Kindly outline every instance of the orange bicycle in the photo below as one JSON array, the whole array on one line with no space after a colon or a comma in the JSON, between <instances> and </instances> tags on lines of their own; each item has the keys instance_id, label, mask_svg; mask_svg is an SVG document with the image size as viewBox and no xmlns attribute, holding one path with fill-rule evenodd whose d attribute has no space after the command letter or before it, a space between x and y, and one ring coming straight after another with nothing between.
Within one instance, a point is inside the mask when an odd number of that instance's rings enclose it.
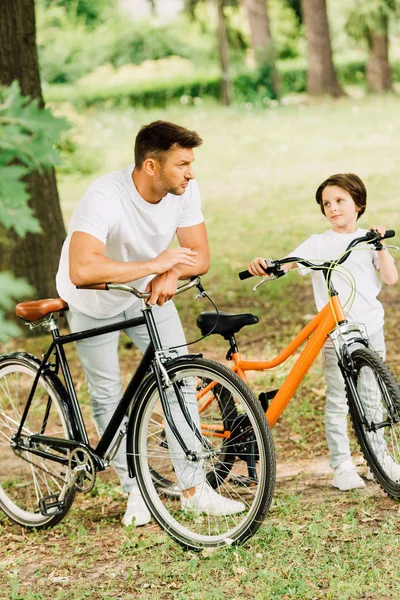
<instances>
[{"instance_id":1,"label":"orange bicycle","mask_svg":"<svg viewBox=\"0 0 400 600\"><path fill-rule=\"evenodd\" d=\"M382 248L381 239L378 232L370 231L365 235L353 240L341 257L333 261L316 264L298 257L288 257L273 261L266 271L269 276L258 284L278 278L286 274L281 265L289 263L296 263L305 267L322 271L326 281L329 300L325 306L276 357L268 360L245 360L240 354L235 335L245 326L257 323L258 319L254 314L202 313L197 317L197 324L204 336L210 332L223 336L229 343L227 358L233 362L232 370L247 383L246 371L268 371L285 362L305 342L305 346L279 389L261 393L259 398L271 428L282 414L329 337L332 341L337 354L338 364L343 375L352 423L365 459L379 484L392 497L400 497L400 479L398 475L400 460L400 388L393 374L386 364L370 346L365 326L347 322L341 300L332 283L332 271L345 261L355 247L362 243L371 244L378 250ZM248 478L254 477L257 455L255 451L247 454ZM238 275L243 280L252 276L247 270ZM387 231L384 238L395 236L395 231Z\"/></svg>"}]
</instances>

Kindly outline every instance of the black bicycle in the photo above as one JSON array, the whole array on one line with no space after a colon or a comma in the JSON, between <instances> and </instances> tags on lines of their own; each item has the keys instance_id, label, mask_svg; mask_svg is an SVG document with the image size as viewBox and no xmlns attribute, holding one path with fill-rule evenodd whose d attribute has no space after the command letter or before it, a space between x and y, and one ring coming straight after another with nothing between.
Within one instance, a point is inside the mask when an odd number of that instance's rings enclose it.
<instances>
[{"instance_id":1,"label":"black bicycle","mask_svg":"<svg viewBox=\"0 0 400 600\"><path fill-rule=\"evenodd\" d=\"M9 518L27 528L48 528L60 522L70 509L77 491L88 492L95 486L96 473L109 466L125 436L129 473L135 476L144 499L157 523L183 546L194 549L244 542L257 531L269 510L275 483L275 454L270 430L260 406L249 387L225 366L197 355L177 355L162 348L151 308L146 302L147 295L128 285L108 284L105 288L123 290L142 299L142 317L72 334L60 335L57 317L69 307L61 298L20 303L15 312L32 327L39 324L52 333L52 341L42 359L20 351L0 356L0 506ZM143 324L147 327L150 343L126 388L111 420L95 448L90 445L64 349L65 344ZM204 475L204 480L222 495L241 502L245 509L238 515L213 516L182 510L180 499L180 482L175 472L176 460L183 460L188 469ZM178 409L190 436L177 429L174 416ZM199 277L180 287L178 293L195 286L204 294ZM195 416L187 408L194 398L198 410ZM248 477L248 462L250 458L255 464L252 477Z\"/></svg>"}]
</instances>

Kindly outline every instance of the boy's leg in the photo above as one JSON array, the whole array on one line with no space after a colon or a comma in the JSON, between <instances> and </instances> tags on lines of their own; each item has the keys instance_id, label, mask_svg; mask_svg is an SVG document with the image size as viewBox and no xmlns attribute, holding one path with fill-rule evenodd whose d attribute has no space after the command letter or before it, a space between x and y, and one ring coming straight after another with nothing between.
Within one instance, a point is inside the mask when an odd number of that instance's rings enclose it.
<instances>
[{"instance_id":1,"label":"boy's leg","mask_svg":"<svg viewBox=\"0 0 400 600\"><path fill-rule=\"evenodd\" d=\"M323 350L323 369L326 385L326 401L325 422L327 443L330 453L330 466L335 469L345 461L351 460L350 445L347 430L347 419L348 409L343 378L339 367L336 353L334 348L326 347Z\"/></svg>"}]
</instances>

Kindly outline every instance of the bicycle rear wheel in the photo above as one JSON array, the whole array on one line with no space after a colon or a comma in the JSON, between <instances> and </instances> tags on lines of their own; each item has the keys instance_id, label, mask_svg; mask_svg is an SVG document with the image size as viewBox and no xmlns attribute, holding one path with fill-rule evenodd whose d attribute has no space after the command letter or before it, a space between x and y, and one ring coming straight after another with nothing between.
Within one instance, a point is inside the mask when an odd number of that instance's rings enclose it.
<instances>
[{"instance_id":1,"label":"bicycle rear wheel","mask_svg":"<svg viewBox=\"0 0 400 600\"><path fill-rule=\"evenodd\" d=\"M386 363L372 350L368 348L361 348L352 352L351 356L354 366L354 373L351 378L354 388L347 382L346 386L351 418L361 449L368 464L377 481L387 494L394 498L400 497L400 390L399 385Z\"/></svg>"},{"instance_id":2,"label":"bicycle rear wheel","mask_svg":"<svg viewBox=\"0 0 400 600\"><path fill-rule=\"evenodd\" d=\"M192 432L192 440L184 439L189 448L202 457L195 465L185 458L187 466L185 490L193 486L187 478L193 476L193 480L212 483L221 496L241 502L244 508L239 514L221 515L217 516L181 509L180 493L174 498L154 480L154 470L178 489L182 486L175 472L177 457L169 447L165 447L165 439L161 434L164 426L153 417L157 411L164 424L158 389L155 380L151 381L136 402L132 417L128 447L133 449L133 462L138 483L144 498L157 522L174 538L187 548L197 549L223 545L227 543L242 543L256 532L264 520L272 500L275 482L275 455L271 433L264 414L251 390L229 369L213 361L197 357L183 357L167 366L168 374L175 390L183 396L188 406L195 397L195 406L201 406L197 398L200 389L204 392L202 402L209 402L209 406L199 412L200 430L207 443L208 449L199 450L200 444ZM222 413L214 392L214 388L229 395L229 411ZM211 417L215 407L215 420Z\"/></svg>"},{"instance_id":3,"label":"bicycle rear wheel","mask_svg":"<svg viewBox=\"0 0 400 600\"><path fill-rule=\"evenodd\" d=\"M63 495L69 476L69 467L19 448L14 437L17 432L32 385L38 370L39 362L35 357L26 354L18 353L0 357L0 507L10 519L27 528L45 528L53 526L59 522L69 510L75 495L75 489L70 490L64 497L62 507L49 508L51 503ZM57 377L51 374L41 374L21 434L24 441L32 434L40 434L67 439L72 437L68 410L63 399L63 388ZM42 445L41 450L49 450L46 446ZM64 451L64 459L69 452ZM42 501L42 511L39 509Z\"/></svg>"}]
</instances>

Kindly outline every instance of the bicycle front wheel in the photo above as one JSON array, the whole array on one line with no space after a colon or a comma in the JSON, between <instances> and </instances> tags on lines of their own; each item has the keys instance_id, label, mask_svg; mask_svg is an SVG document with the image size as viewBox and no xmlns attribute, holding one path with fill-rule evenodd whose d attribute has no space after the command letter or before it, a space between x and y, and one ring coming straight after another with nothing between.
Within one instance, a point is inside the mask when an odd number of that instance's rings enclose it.
<instances>
[{"instance_id":1,"label":"bicycle front wheel","mask_svg":"<svg viewBox=\"0 0 400 600\"><path fill-rule=\"evenodd\" d=\"M11 520L28 528L45 528L56 525L69 510L75 495L74 488L65 495L62 506L49 506L63 496L69 475L69 466L48 459L21 448L15 438L38 368L38 360L29 355L17 353L0 358L0 507ZM22 439L27 440L31 434L40 434L53 437L70 438L70 422L68 410L62 397L63 389L58 379L54 376L42 374L39 379L36 390L21 433ZM50 450L43 444L40 449L44 451Z\"/></svg>"},{"instance_id":2,"label":"bicycle front wheel","mask_svg":"<svg viewBox=\"0 0 400 600\"><path fill-rule=\"evenodd\" d=\"M368 348L360 348L352 352L351 356L354 366L354 372L346 386L351 418L356 435L365 458L373 474L380 485L389 496L396 498L400 497L400 391L399 384L387 365L374 351Z\"/></svg>"},{"instance_id":3,"label":"bicycle front wheel","mask_svg":"<svg viewBox=\"0 0 400 600\"><path fill-rule=\"evenodd\" d=\"M171 435L167 435L168 444L163 433L166 420L162 412L158 388L155 381L151 381L138 399L133 413L130 431L136 477L143 496L157 522L174 538L185 547L195 549L219 546L229 543L241 544L255 533L264 520L272 500L275 482L275 455L271 433L263 412L250 388L228 369L218 363L198 357L183 357L166 367L174 391L168 393L171 406L176 400L170 394L180 394L186 406L190 406L194 421L198 418L198 426L204 441L202 445L192 431L183 435L186 444L196 457L195 463L185 457L176 444L171 444ZM242 508L235 514L219 514L212 508L191 507L183 506L180 493L173 497L154 478L154 471L162 478L172 483L177 490L188 490L194 487L204 493L215 487L219 496ZM221 398L224 394L229 398L228 409L221 410ZM155 419L154 414L159 414L161 419Z\"/></svg>"}]
</instances>

